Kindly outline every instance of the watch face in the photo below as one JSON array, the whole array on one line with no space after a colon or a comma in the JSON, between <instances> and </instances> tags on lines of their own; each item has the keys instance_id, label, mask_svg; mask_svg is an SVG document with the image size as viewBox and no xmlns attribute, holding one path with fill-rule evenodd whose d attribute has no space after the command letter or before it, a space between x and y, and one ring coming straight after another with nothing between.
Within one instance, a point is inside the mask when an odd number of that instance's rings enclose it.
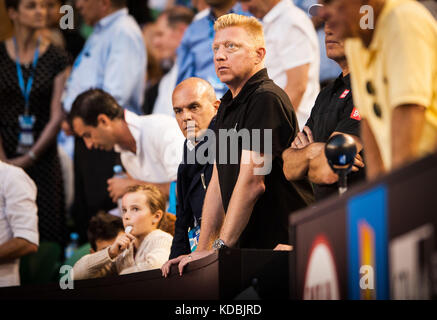
<instances>
[{"instance_id":1,"label":"watch face","mask_svg":"<svg viewBox=\"0 0 437 320\"><path fill-rule=\"evenodd\" d=\"M213 248L217 250L220 249L225 246L224 242L220 239L217 239L213 244Z\"/></svg>"}]
</instances>

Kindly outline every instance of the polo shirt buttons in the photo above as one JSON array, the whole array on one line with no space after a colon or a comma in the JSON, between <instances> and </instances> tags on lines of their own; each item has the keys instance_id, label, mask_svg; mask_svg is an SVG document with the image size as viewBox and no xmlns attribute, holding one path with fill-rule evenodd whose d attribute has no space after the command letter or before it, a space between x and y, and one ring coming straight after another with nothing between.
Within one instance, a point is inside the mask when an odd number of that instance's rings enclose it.
<instances>
[{"instance_id":1,"label":"polo shirt buttons","mask_svg":"<svg viewBox=\"0 0 437 320\"><path fill-rule=\"evenodd\" d=\"M367 91L370 95L374 95L375 93L374 87L373 86L371 82L369 81L366 82L366 87Z\"/></svg>"},{"instance_id":2,"label":"polo shirt buttons","mask_svg":"<svg viewBox=\"0 0 437 320\"><path fill-rule=\"evenodd\" d=\"M382 116L382 111L380 105L378 103L374 103L373 108L373 110L375 114L378 118L381 118Z\"/></svg>"}]
</instances>

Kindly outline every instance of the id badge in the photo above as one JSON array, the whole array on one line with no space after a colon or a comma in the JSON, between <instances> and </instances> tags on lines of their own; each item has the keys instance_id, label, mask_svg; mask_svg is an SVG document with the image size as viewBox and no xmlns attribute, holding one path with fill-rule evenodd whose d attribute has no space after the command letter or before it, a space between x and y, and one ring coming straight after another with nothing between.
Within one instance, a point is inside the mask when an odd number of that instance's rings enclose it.
<instances>
[{"instance_id":1,"label":"id badge","mask_svg":"<svg viewBox=\"0 0 437 320\"><path fill-rule=\"evenodd\" d=\"M196 226L196 227L190 229L188 233L189 240L191 252L194 252L197 248L200 235L200 226Z\"/></svg>"},{"instance_id":2,"label":"id badge","mask_svg":"<svg viewBox=\"0 0 437 320\"><path fill-rule=\"evenodd\" d=\"M33 146L34 142L33 130L35 122L35 117L30 115L20 115L19 118L19 122L20 130L18 142L18 152L22 149L29 148ZM22 153L24 152L20 152L18 153Z\"/></svg>"}]
</instances>

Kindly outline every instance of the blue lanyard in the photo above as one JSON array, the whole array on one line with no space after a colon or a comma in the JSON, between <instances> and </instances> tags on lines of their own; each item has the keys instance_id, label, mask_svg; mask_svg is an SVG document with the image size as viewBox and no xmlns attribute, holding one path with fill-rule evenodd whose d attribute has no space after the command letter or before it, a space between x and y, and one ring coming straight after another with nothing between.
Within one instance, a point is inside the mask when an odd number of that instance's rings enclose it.
<instances>
[{"instance_id":1,"label":"blue lanyard","mask_svg":"<svg viewBox=\"0 0 437 320\"><path fill-rule=\"evenodd\" d=\"M19 57L18 47L17 42L15 36L13 39L15 47L16 55L16 66L19 85L25 101L25 115L29 115L29 106L30 94L33 83L34 78L34 74L39 57L39 53L40 39L38 39L31 70L26 86L25 84Z\"/></svg>"}]
</instances>

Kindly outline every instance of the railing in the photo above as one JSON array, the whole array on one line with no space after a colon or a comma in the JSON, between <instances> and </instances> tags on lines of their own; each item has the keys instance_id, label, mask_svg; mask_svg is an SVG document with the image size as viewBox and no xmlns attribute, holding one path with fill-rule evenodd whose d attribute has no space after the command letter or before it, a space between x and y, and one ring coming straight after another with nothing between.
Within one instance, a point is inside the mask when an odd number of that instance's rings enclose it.
<instances>
[{"instance_id":1,"label":"railing","mask_svg":"<svg viewBox=\"0 0 437 320\"><path fill-rule=\"evenodd\" d=\"M303 299L425 299L437 297L437 238L434 234L437 230L437 155L432 155L371 183L360 185L340 197L331 198L316 206L291 215L290 220L290 230L291 242L295 249L290 261L290 270L296 270L290 277L291 298Z\"/></svg>"}]
</instances>

